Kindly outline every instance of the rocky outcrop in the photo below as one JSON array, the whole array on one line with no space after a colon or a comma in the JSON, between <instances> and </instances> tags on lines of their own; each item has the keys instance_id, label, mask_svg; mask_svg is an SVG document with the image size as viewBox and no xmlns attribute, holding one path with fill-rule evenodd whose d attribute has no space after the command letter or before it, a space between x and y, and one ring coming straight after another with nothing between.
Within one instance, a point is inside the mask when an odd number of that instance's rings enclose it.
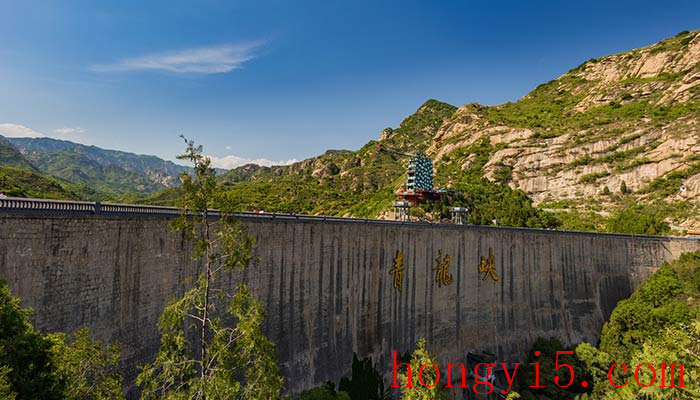
<instances>
[{"instance_id":1,"label":"rocky outcrop","mask_svg":"<svg viewBox=\"0 0 700 400\"><path fill-rule=\"evenodd\" d=\"M442 160L459 158L464 149L487 138L493 149L484 168L484 176L493 180L497 171L505 165L512 169L511 187L525 191L537 204L566 199L576 202L594 201L604 206L615 206L623 182L633 197L642 200L654 195L649 184L675 172L679 178L670 182L662 197L669 202L684 200L700 206L700 176L693 168L700 159L700 32L682 33L652 46L589 61L559 78L538 88L515 104L515 113L523 114L538 109L552 113L550 104L572 102L559 111L561 116L548 125L538 122L538 114L530 121L511 124L500 121L497 114L509 105L492 107L470 104L460 107L452 118L440 127L427 151L434 160L439 175ZM473 164L474 154L468 154L457 161L463 170Z\"/></svg>"}]
</instances>

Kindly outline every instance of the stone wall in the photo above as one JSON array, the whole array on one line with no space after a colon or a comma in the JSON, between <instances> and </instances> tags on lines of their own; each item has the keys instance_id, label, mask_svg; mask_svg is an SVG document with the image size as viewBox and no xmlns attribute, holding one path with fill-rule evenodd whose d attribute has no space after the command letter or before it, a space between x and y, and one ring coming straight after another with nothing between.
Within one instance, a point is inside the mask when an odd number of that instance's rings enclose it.
<instances>
[{"instance_id":1,"label":"stone wall","mask_svg":"<svg viewBox=\"0 0 700 400\"><path fill-rule=\"evenodd\" d=\"M269 337L277 343L289 390L303 389L348 374L353 352L372 357L389 373L391 350L409 351L419 337L427 338L430 350L443 361L462 362L467 351L492 351L503 362L521 361L537 337L556 337L568 344L583 341L595 342L602 326L617 302L625 297L664 261L700 248L698 240L466 226L294 220L247 217L244 221L250 234L257 239L255 265L228 281L231 286L241 279L248 281L267 308ZM167 298L182 293L181 281L196 271L187 239L168 229L169 219L0 215L0 278L8 281L11 291L35 310L34 325L43 332L71 332L85 325L101 340L122 343L122 360L127 375L134 377L135 366L151 360L159 344L156 323ZM400 290L394 286L394 277L389 274L398 252L403 253L404 273ZM483 256L487 265L491 248L497 279L478 271ZM442 266L450 256L445 285L436 281L437 256Z\"/></svg>"}]
</instances>

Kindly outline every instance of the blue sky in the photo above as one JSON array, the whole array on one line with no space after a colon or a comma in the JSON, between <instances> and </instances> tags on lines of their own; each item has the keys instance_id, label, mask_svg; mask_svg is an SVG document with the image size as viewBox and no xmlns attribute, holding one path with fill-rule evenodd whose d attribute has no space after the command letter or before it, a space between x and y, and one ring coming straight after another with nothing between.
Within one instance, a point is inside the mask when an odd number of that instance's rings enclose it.
<instances>
[{"instance_id":1,"label":"blue sky","mask_svg":"<svg viewBox=\"0 0 700 400\"><path fill-rule=\"evenodd\" d=\"M457 105L476 101L490 105L516 100L539 84L555 78L588 59L647 45L682 31L700 28L700 1L409 1L155 1L0 1L0 135L43 135L171 159L183 149L179 133L200 142L220 166L234 166L240 160L301 160L331 149L357 149L389 126L394 127L430 97Z\"/></svg>"}]
</instances>

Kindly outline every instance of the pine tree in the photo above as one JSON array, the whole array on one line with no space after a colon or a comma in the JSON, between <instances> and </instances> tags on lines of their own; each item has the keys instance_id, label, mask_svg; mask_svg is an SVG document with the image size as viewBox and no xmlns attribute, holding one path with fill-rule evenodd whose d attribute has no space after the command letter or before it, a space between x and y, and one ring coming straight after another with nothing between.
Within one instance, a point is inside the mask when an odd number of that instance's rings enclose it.
<instances>
[{"instance_id":1,"label":"pine tree","mask_svg":"<svg viewBox=\"0 0 700 400\"><path fill-rule=\"evenodd\" d=\"M201 261L201 268L192 286L181 297L166 306L160 318L161 346L154 362L143 367L137 379L144 399L278 399L284 380L278 373L275 345L263 335L262 328L265 318L261 303L254 299L247 285L240 283L232 292L219 282L222 276L247 267L251 259L253 240L246 233L243 226L235 221L232 216L223 213L218 219L211 218L209 209L221 204L222 195L209 159L202 154L202 148L185 139L187 147L185 153L177 158L193 162L194 174L185 173L181 175L183 193L177 203L183 214L173 224L173 228L185 232L194 242L194 258ZM217 310L226 310L226 316Z\"/></svg>"}]
</instances>

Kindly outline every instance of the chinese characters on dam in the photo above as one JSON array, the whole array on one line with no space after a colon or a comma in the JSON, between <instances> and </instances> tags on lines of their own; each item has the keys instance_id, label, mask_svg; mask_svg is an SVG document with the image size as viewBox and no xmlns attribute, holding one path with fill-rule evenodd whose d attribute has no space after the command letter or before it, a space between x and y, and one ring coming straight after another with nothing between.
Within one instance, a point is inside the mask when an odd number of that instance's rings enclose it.
<instances>
[{"instance_id":1,"label":"chinese characters on dam","mask_svg":"<svg viewBox=\"0 0 700 400\"><path fill-rule=\"evenodd\" d=\"M442 259L442 252L441 248L438 252L438 256L436 260L437 265L432 269L437 272L435 274L435 280L438 285L438 287L450 285L453 281L453 276L449 272L450 260L450 256L446 255Z\"/></svg>"},{"instance_id":2,"label":"chinese characters on dam","mask_svg":"<svg viewBox=\"0 0 700 400\"><path fill-rule=\"evenodd\" d=\"M482 280L486 280L489 276L495 281L497 281L501 278L495 274L496 266L494 260L493 250L490 246L489 251L489 255L487 259L482 255L479 267L479 273L484 273Z\"/></svg>"},{"instance_id":3,"label":"chinese characters on dam","mask_svg":"<svg viewBox=\"0 0 700 400\"><path fill-rule=\"evenodd\" d=\"M435 260L436 264L432 269L435 273L435 281L439 287L451 285L454 281L453 275L449 271L451 258L448 254L442 255L442 249L439 249L437 257ZM404 262L405 254L398 249L396 255L393 259L393 265L387 274L393 276L393 287L400 292L402 289L404 278L404 273L408 267ZM495 282L501 278L496 274L496 268L495 259L492 248L490 246L488 258L482 255L478 267L478 273L481 280L485 280L490 277ZM482 278L481 274L484 274Z\"/></svg>"},{"instance_id":4,"label":"chinese characters on dam","mask_svg":"<svg viewBox=\"0 0 700 400\"><path fill-rule=\"evenodd\" d=\"M397 250L396 255L394 259L394 263L392 268L389 272L389 274L393 275L393 287L400 291L402 290L403 278L404 271L406 267L403 261L405 255L399 250Z\"/></svg>"}]
</instances>

